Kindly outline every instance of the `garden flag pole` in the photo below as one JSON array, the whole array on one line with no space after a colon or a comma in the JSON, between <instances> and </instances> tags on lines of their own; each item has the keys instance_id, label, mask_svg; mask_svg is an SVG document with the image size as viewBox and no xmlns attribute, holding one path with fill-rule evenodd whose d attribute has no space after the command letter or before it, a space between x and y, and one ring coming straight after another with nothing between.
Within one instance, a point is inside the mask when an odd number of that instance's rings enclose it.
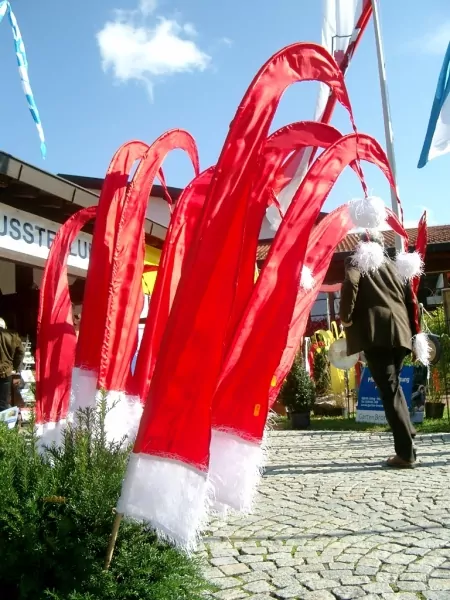
<instances>
[{"instance_id":1,"label":"garden flag pole","mask_svg":"<svg viewBox=\"0 0 450 600\"><path fill-rule=\"evenodd\" d=\"M17 21L10 4L7 0L0 1L0 24L7 12L11 26L14 40L19 72L23 89L27 100L28 106L37 129L41 144L41 154L44 159L46 156L46 146L44 133L39 113L30 84L28 73L28 63L26 55L25 48L19 27Z\"/></svg>"},{"instance_id":2,"label":"garden flag pole","mask_svg":"<svg viewBox=\"0 0 450 600\"><path fill-rule=\"evenodd\" d=\"M423 168L429 160L450 152L450 41L449 43L439 77L425 138L418 165L418 168Z\"/></svg>"},{"instance_id":3,"label":"garden flag pole","mask_svg":"<svg viewBox=\"0 0 450 600\"><path fill-rule=\"evenodd\" d=\"M381 95L386 143L387 154L396 185L396 189L391 188L391 204L393 213L403 221L398 200L398 191L395 160L393 131L388 96L386 71L378 7L378 0L371 0L373 12L373 16L377 54ZM395 235L395 246L397 251L400 252L403 246L402 240L399 235Z\"/></svg>"}]
</instances>

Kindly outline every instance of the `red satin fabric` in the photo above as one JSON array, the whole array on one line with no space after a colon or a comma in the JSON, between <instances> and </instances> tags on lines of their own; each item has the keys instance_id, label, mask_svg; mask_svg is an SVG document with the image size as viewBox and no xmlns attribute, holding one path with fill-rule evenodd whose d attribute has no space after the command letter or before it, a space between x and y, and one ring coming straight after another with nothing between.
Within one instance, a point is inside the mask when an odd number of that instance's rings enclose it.
<instances>
[{"instance_id":1,"label":"red satin fabric","mask_svg":"<svg viewBox=\"0 0 450 600\"><path fill-rule=\"evenodd\" d=\"M199 232L199 225L206 195L209 186L214 172L214 167L210 167L194 179L184 190L177 202L169 225L161 256L159 272L155 283L148 314L134 372L127 387L130 394L137 396L143 401L147 398L151 378L161 341L188 252L195 244L195 239Z\"/></svg>"},{"instance_id":2,"label":"red satin fabric","mask_svg":"<svg viewBox=\"0 0 450 600\"><path fill-rule=\"evenodd\" d=\"M419 222L418 227L418 232L416 241L415 250L420 256L425 263L425 258L427 246L428 237L427 226L427 215L425 210ZM416 297L420 283L421 276L417 276L413 279L412 286L412 291Z\"/></svg>"},{"instance_id":3,"label":"red satin fabric","mask_svg":"<svg viewBox=\"0 0 450 600\"><path fill-rule=\"evenodd\" d=\"M85 224L96 216L97 207L90 207L78 211L62 225L56 235L47 258L40 290L40 300L38 318L36 361L36 423L56 422L66 418L70 401L71 375L74 364L77 339L73 325L71 305L67 275L67 262L71 245Z\"/></svg>"},{"instance_id":4,"label":"red satin fabric","mask_svg":"<svg viewBox=\"0 0 450 600\"><path fill-rule=\"evenodd\" d=\"M223 369L213 405L213 427L232 430L247 438L261 440L268 411L268 392L271 380L279 364L287 342L298 291L299 282L309 236L322 206L337 178L344 168L359 158L374 163L383 171L392 187L393 179L386 156L380 145L369 136L352 134L341 138L318 157L297 191L273 242L267 259L262 269L245 316L240 325ZM245 384L251 375L251 385ZM240 410L235 410L237 404Z\"/></svg>"},{"instance_id":5,"label":"red satin fabric","mask_svg":"<svg viewBox=\"0 0 450 600\"><path fill-rule=\"evenodd\" d=\"M189 258L189 264L183 272L164 335L150 386L149 400L146 404L133 452L175 457L204 470L208 468L211 416L211 403L224 355L224 346L235 295L242 239L245 231L248 199L262 149L281 96L288 85L297 81L318 79L330 85L343 105L350 111L350 104L341 73L335 62L323 48L317 45L299 43L280 51L265 64L256 76L237 111L218 162L206 200L201 227L201 234ZM187 427L191 435L186 436Z\"/></svg>"},{"instance_id":6,"label":"red satin fabric","mask_svg":"<svg viewBox=\"0 0 450 600\"><path fill-rule=\"evenodd\" d=\"M395 213L390 209L386 207L386 211L387 215L386 223L402 238L403 242L403 250L407 252L409 245L409 237L401 222ZM402 206L399 199L397 196L397 201L400 207Z\"/></svg>"},{"instance_id":7,"label":"red satin fabric","mask_svg":"<svg viewBox=\"0 0 450 600\"><path fill-rule=\"evenodd\" d=\"M428 238L427 227L427 215L425 210L419 222L415 249L425 263L425 258ZM419 275L414 278L412 282L412 291L416 300L414 308L415 308L415 324L417 333L421 332L420 313L417 298L418 288L419 288L421 276Z\"/></svg>"},{"instance_id":8,"label":"red satin fabric","mask_svg":"<svg viewBox=\"0 0 450 600\"><path fill-rule=\"evenodd\" d=\"M134 141L126 143L116 152L109 166L101 192L97 212L97 216L85 289L83 307L83 316L80 326L76 355L76 366L98 372L100 364L101 351L106 322L108 295L111 274L113 253L116 242L117 229L128 185L129 174L136 160L140 160L149 147L146 143Z\"/></svg>"},{"instance_id":9,"label":"red satin fabric","mask_svg":"<svg viewBox=\"0 0 450 600\"><path fill-rule=\"evenodd\" d=\"M307 251L304 264L311 269L316 283L312 291L299 288L293 315L289 328L287 343L279 365L275 372L275 385L271 385L269 392L269 408L273 405L277 398L284 380L292 366L307 324L308 317L327 272L334 253L337 246L353 227L347 205L343 205L330 213L313 229L309 238Z\"/></svg>"},{"instance_id":10,"label":"red satin fabric","mask_svg":"<svg viewBox=\"0 0 450 600\"><path fill-rule=\"evenodd\" d=\"M173 130L163 134L149 147L142 159L127 191L116 229L116 238L112 260L112 272L109 286L105 328L102 343L98 383L98 387L110 390L125 390L130 371L131 362L135 352L139 318L142 308L143 297L142 292L142 278L145 254L144 225L147 206L153 182L167 154L174 149L184 149L192 161L196 173L198 173L198 155L195 142L191 135L182 130Z\"/></svg>"}]
</instances>

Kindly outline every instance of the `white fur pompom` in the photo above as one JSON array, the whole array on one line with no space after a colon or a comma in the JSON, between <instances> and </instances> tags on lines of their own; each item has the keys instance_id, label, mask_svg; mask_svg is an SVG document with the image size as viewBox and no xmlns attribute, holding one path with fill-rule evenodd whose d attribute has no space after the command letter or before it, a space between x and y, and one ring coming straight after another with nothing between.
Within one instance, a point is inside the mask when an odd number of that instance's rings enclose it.
<instances>
[{"instance_id":1,"label":"white fur pompom","mask_svg":"<svg viewBox=\"0 0 450 600\"><path fill-rule=\"evenodd\" d=\"M428 365L430 361L431 350L427 334L422 332L413 337L413 351L417 359L424 365Z\"/></svg>"},{"instance_id":2,"label":"white fur pompom","mask_svg":"<svg viewBox=\"0 0 450 600\"><path fill-rule=\"evenodd\" d=\"M378 270L385 260L385 256L383 248L381 245L375 242L359 242L353 255L352 260L352 264L358 268L363 275Z\"/></svg>"},{"instance_id":3,"label":"white fur pompom","mask_svg":"<svg viewBox=\"0 0 450 600\"><path fill-rule=\"evenodd\" d=\"M355 226L367 229L375 229L380 227L386 220L386 211L384 202L380 197L370 196L362 199L354 199L349 202L349 210L351 218Z\"/></svg>"},{"instance_id":4,"label":"white fur pompom","mask_svg":"<svg viewBox=\"0 0 450 600\"><path fill-rule=\"evenodd\" d=\"M306 266L303 266L302 269L300 283L300 287L301 287L305 290L312 290L315 284L315 280L313 276L312 272L310 268Z\"/></svg>"},{"instance_id":5,"label":"white fur pompom","mask_svg":"<svg viewBox=\"0 0 450 600\"><path fill-rule=\"evenodd\" d=\"M396 265L399 273L402 279L406 280L410 280L417 276L420 276L423 272L423 268L424 266L423 261L418 252L403 252L398 253L396 257Z\"/></svg>"}]
</instances>

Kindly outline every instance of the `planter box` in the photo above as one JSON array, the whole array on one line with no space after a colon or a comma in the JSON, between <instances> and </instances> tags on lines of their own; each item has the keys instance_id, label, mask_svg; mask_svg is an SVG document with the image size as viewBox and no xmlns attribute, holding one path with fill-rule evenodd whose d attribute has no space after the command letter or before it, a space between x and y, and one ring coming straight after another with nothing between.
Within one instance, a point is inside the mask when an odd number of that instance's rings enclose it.
<instances>
[{"instance_id":1,"label":"planter box","mask_svg":"<svg viewBox=\"0 0 450 600\"><path fill-rule=\"evenodd\" d=\"M440 403L425 402L425 417L428 419L442 419L444 414L445 404Z\"/></svg>"},{"instance_id":2,"label":"planter box","mask_svg":"<svg viewBox=\"0 0 450 600\"><path fill-rule=\"evenodd\" d=\"M290 418L291 424L293 429L298 430L307 430L310 426L310 413L290 413Z\"/></svg>"}]
</instances>

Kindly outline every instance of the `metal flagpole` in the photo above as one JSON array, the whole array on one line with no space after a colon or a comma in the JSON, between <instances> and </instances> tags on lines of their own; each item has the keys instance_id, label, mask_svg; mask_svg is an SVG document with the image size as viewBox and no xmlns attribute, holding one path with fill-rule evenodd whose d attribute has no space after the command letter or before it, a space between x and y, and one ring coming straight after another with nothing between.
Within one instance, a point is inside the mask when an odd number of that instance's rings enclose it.
<instances>
[{"instance_id":1,"label":"metal flagpole","mask_svg":"<svg viewBox=\"0 0 450 600\"><path fill-rule=\"evenodd\" d=\"M398 193L394 147L393 133L388 96L385 64L378 7L378 0L371 0L373 12L373 18L377 51L380 86L383 114L385 133L387 153L388 158L392 171ZM393 212L399 217L399 206L395 192L391 189L391 203ZM397 233L395 236L395 246L397 251L402 251L402 239Z\"/></svg>"}]
</instances>

